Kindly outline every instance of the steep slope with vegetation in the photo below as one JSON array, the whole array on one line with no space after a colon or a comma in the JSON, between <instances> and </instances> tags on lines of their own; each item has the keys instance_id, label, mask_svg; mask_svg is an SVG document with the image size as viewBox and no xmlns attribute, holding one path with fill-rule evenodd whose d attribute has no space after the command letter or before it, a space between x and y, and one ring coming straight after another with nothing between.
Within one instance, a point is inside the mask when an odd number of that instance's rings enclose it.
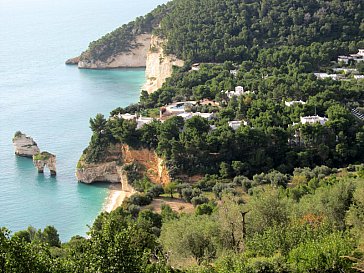
<instances>
[{"instance_id":1,"label":"steep slope with vegetation","mask_svg":"<svg viewBox=\"0 0 364 273\"><path fill-rule=\"evenodd\" d=\"M167 40L166 47L166 53L177 55L180 59L198 62L223 62L227 60L238 61L250 60L263 48L269 48L286 45L290 46L309 45L314 42L341 41L358 41L364 32L363 11L363 3L359 0L335 1L313 0L308 1L294 0L262 0L258 1L252 0L237 1L233 0L222 1L216 0L182 0L172 1L159 7L144 17L140 17L128 24L121 27L90 44L89 49L81 56L81 60L85 58L105 61L110 57L124 51L130 50L130 42L139 34L154 32L157 35Z\"/></svg>"},{"instance_id":2,"label":"steep slope with vegetation","mask_svg":"<svg viewBox=\"0 0 364 273\"><path fill-rule=\"evenodd\" d=\"M147 34L151 34L153 30L158 27L162 18L170 10L168 5L157 6L156 9L144 16L138 17L133 21L120 27L112 32L95 41L91 42L87 50L81 54L80 59L81 62L92 62L94 63L98 61L105 62L111 58L124 53L129 53L142 45L138 41L138 37Z\"/></svg>"}]
</instances>

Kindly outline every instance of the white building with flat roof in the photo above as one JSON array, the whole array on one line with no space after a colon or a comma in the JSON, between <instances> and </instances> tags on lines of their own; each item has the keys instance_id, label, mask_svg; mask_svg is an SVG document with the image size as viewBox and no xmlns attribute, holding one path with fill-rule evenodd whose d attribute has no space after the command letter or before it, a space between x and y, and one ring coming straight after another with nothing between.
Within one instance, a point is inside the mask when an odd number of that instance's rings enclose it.
<instances>
[{"instance_id":1,"label":"white building with flat roof","mask_svg":"<svg viewBox=\"0 0 364 273\"><path fill-rule=\"evenodd\" d=\"M135 114L126 113L124 114L119 113L117 116L119 119L132 120L136 119L137 117L137 115Z\"/></svg>"},{"instance_id":2,"label":"white building with flat roof","mask_svg":"<svg viewBox=\"0 0 364 273\"><path fill-rule=\"evenodd\" d=\"M141 117L141 116L136 120L137 124L137 128L135 129L139 129L141 128L146 124L152 123L151 122L155 119L148 117Z\"/></svg>"},{"instance_id":3,"label":"white building with flat roof","mask_svg":"<svg viewBox=\"0 0 364 273\"><path fill-rule=\"evenodd\" d=\"M185 120L187 120L195 116L198 116L204 118L208 120L211 120L213 118L214 114L215 113L208 113L194 112L196 113L190 112L183 112L185 113L181 113L176 116L179 116L181 117Z\"/></svg>"},{"instance_id":4,"label":"white building with flat roof","mask_svg":"<svg viewBox=\"0 0 364 273\"><path fill-rule=\"evenodd\" d=\"M190 112L184 112L179 114L176 116L181 117L185 120L187 120L193 117L192 113Z\"/></svg>"},{"instance_id":5,"label":"white building with flat roof","mask_svg":"<svg viewBox=\"0 0 364 273\"><path fill-rule=\"evenodd\" d=\"M300 119L300 123L303 124L310 124L321 123L319 124L324 125L328 120L329 119L325 117L321 117L317 115L313 116L309 116L301 117Z\"/></svg>"},{"instance_id":6,"label":"white building with flat roof","mask_svg":"<svg viewBox=\"0 0 364 273\"><path fill-rule=\"evenodd\" d=\"M229 121L228 123L229 127L230 127L234 130L236 130L243 125L246 126L248 125L247 122L242 120L243 121Z\"/></svg>"},{"instance_id":7,"label":"white building with flat roof","mask_svg":"<svg viewBox=\"0 0 364 273\"><path fill-rule=\"evenodd\" d=\"M306 104L306 102L301 100L297 101L285 101L285 105L289 107L290 107L296 104L302 104L302 105Z\"/></svg>"},{"instance_id":8,"label":"white building with flat roof","mask_svg":"<svg viewBox=\"0 0 364 273\"><path fill-rule=\"evenodd\" d=\"M326 79L331 78L333 80L338 80L339 76L338 74L334 74L322 73L315 73L313 74L317 77L315 78L322 79Z\"/></svg>"}]
</instances>

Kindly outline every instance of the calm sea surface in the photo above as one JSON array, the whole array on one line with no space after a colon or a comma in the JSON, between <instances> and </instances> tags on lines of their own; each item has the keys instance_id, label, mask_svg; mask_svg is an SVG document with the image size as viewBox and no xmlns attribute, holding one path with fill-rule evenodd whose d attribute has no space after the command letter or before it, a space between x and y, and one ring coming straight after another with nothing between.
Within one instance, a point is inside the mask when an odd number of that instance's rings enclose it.
<instances>
[{"instance_id":1,"label":"calm sea surface","mask_svg":"<svg viewBox=\"0 0 364 273\"><path fill-rule=\"evenodd\" d=\"M14 231L24 229L30 225L40 229L53 224L58 230L63 241L67 240L77 234L84 235L103 206L108 192L107 185L100 184L91 186L78 183L74 175L76 163L83 150L87 146L91 133L88 124L89 118L101 113L106 115L117 106L125 106L138 100L139 92L145 78L144 69L133 69L102 71L81 70L64 65L65 59L78 55L92 41L119 26L149 11L167 0L0 0L0 226L5 226ZM17 129L33 137L41 149L57 154L57 178L51 178L47 172L39 176L30 159L16 157L11 142L13 135Z\"/></svg>"}]
</instances>

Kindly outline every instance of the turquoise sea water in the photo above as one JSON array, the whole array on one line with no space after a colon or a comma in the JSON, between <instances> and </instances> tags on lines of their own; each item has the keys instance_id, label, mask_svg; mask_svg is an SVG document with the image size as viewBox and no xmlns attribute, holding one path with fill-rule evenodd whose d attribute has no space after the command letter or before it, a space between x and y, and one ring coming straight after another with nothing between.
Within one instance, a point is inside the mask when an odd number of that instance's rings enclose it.
<instances>
[{"instance_id":1,"label":"turquoise sea water","mask_svg":"<svg viewBox=\"0 0 364 273\"><path fill-rule=\"evenodd\" d=\"M138 100L140 88L145 78L144 69L132 69L103 71L79 70L75 67L65 66L64 61L79 54L92 41L128 21L149 11L166 0L12 0L0 0L0 226L5 226L14 231L25 229L29 224L41 229L48 225L54 225L58 230L63 241L76 234L85 235L87 228L101 210L108 192L107 184L85 185L77 182L74 175L76 163L83 150L87 146L91 133L88 127L89 118L100 112L106 115L117 106L124 106ZM51 178L48 173L38 175L30 159L15 157L11 139L17 129L35 138L41 149L57 154L57 178Z\"/></svg>"}]
</instances>

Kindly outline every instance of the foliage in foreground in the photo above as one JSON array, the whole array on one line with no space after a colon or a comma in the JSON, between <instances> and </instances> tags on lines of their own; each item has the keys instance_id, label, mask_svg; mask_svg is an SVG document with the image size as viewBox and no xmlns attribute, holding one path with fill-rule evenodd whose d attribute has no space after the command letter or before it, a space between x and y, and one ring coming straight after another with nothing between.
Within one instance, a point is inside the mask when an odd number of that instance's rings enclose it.
<instances>
[{"instance_id":1,"label":"foliage in foreground","mask_svg":"<svg viewBox=\"0 0 364 273\"><path fill-rule=\"evenodd\" d=\"M4 228L0 230L0 272L44 272L48 273L79 272L186 272L192 273L203 272L215 273L236 272L251 272L356 272L352 267L359 267L362 253L364 208L363 197L364 181L360 172L321 177L315 190L303 194L297 199L297 195L291 195L291 189L276 188L269 185L255 187L249 199L229 195L223 195L217 207L213 211L197 210L193 215L175 213L167 206L163 206L161 215L148 210L134 210L133 204L127 203L111 213L103 213L98 216L89 232L89 238L75 236L68 242L60 245L57 231L52 227L47 227L43 231L32 228L12 234Z\"/></svg>"}]
</instances>

